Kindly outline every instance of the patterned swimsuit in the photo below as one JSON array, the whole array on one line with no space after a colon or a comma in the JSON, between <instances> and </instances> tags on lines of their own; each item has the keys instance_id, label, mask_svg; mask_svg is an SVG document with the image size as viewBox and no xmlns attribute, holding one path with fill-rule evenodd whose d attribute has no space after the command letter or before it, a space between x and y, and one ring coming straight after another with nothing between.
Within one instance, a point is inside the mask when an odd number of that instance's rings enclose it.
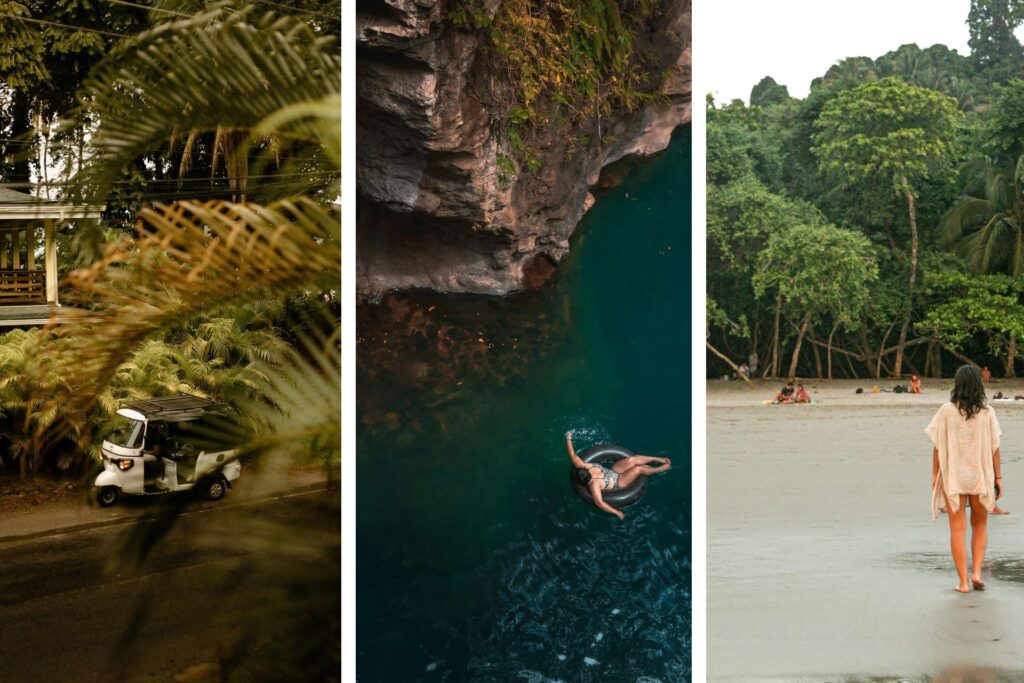
<instances>
[{"instance_id":1,"label":"patterned swimsuit","mask_svg":"<svg viewBox=\"0 0 1024 683\"><path fill-rule=\"evenodd\" d=\"M591 464L590 468L596 467L602 470L602 476L605 490L614 490L619 488L618 480L620 474L612 470L601 465Z\"/></svg>"}]
</instances>

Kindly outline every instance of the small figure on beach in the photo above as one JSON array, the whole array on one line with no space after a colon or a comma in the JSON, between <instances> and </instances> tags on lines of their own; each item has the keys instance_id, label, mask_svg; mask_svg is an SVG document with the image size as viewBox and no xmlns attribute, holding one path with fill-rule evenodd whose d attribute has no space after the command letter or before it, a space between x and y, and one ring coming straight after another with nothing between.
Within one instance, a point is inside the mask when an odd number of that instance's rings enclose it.
<instances>
[{"instance_id":1,"label":"small figure on beach","mask_svg":"<svg viewBox=\"0 0 1024 683\"><path fill-rule=\"evenodd\" d=\"M794 403L800 403L811 404L811 398L806 390L802 384L798 384L794 397Z\"/></svg>"},{"instance_id":2,"label":"small figure on beach","mask_svg":"<svg viewBox=\"0 0 1024 683\"><path fill-rule=\"evenodd\" d=\"M985 365L982 369L980 374L983 382L987 384L992 381L992 376L990 370Z\"/></svg>"},{"instance_id":3,"label":"small figure on beach","mask_svg":"<svg viewBox=\"0 0 1024 683\"><path fill-rule=\"evenodd\" d=\"M565 432L568 453L578 479L587 486L595 506L621 519L625 518L623 512L609 505L603 500L602 491L628 487L639 476L644 475L648 476L669 470L671 466L671 460L666 458L636 455L616 461L610 469L599 464L588 464L578 457L574 449L571 432ZM658 462L656 466L651 465Z\"/></svg>"},{"instance_id":4,"label":"small figure on beach","mask_svg":"<svg viewBox=\"0 0 1024 683\"><path fill-rule=\"evenodd\" d=\"M911 375L910 393L915 394L921 394L921 381L919 377L915 375Z\"/></svg>"},{"instance_id":5,"label":"small figure on beach","mask_svg":"<svg viewBox=\"0 0 1024 683\"><path fill-rule=\"evenodd\" d=\"M962 593L986 589L981 573L987 542L987 528L988 514L995 511L996 501L1003 494L1000 453L1000 428L993 408L987 404L981 373L976 366L964 365L957 370L949 401L940 408L924 431L933 443L932 476L932 516L934 521L944 505L949 517L951 553L959 580L956 590ZM966 535L967 523L966 510L969 504L970 510L972 574L968 584Z\"/></svg>"},{"instance_id":6,"label":"small figure on beach","mask_svg":"<svg viewBox=\"0 0 1024 683\"><path fill-rule=\"evenodd\" d=\"M740 379L749 379L751 375L751 370L749 365L745 361L738 368L738 374Z\"/></svg>"},{"instance_id":7,"label":"small figure on beach","mask_svg":"<svg viewBox=\"0 0 1024 683\"><path fill-rule=\"evenodd\" d=\"M774 403L781 404L786 404L793 403L795 391L794 387L794 383L791 379L777 394L774 400Z\"/></svg>"}]
</instances>

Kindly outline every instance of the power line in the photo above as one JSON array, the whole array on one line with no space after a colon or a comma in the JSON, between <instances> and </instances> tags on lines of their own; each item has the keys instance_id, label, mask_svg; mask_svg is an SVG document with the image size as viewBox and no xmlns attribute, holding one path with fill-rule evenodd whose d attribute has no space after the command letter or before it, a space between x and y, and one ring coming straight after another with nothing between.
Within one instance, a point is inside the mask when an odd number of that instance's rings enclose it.
<instances>
[{"instance_id":1,"label":"power line","mask_svg":"<svg viewBox=\"0 0 1024 683\"><path fill-rule=\"evenodd\" d=\"M324 171L298 172L274 174L266 174L239 176L219 176L212 178L191 177L187 178L162 178L138 180L115 180L104 183L102 185L161 183L200 183L198 182L266 179L276 179L294 177L308 177L331 176L339 175L338 170ZM33 183L29 182L0 182L0 187L12 188L17 187L92 187L95 183L49 181Z\"/></svg>"},{"instance_id":2,"label":"power line","mask_svg":"<svg viewBox=\"0 0 1024 683\"><path fill-rule=\"evenodd\" d=\"M286 9L292 11L315 15L323 14L323 11L318 12L316 11L299 8L267 0L253 0L256 2L270 6Z\"/></svg>"},{"instance_id":3,"label":"power line","mask_svg":"<svg viewBox=\"0 0 1024 683\"><path fill-rule=\"evenodd\" d=\"M193 17L194 15L179 11L162 8L154 7L126 1L127 0L103 0L110 4L142 9L149 11L174 15L185 17Z\"/></svg>"},{"instance_id":4,"label":"power line","mask_svg":"<svg viewBox=\"0 0 1024 683\"><path fill-rule=\"evenodd\" d=\"M90 28L28 17L5 13L0 13L0 17L4 17L20 21L48 26L52 26L69 30L93 33L120 38L124 38L128 35L103 30L101 29Z\"/></svg>"}]
</instances>

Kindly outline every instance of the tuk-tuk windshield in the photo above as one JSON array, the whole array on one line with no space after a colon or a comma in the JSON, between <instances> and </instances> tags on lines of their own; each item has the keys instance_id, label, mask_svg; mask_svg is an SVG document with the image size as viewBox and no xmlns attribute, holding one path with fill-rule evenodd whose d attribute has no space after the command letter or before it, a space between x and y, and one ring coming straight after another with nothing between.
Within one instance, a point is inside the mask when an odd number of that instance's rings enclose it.
<instances>
[{"instance_id":1,"label":"tuk-tuk windshield","mask_svg":"<svg viewBox=\"0 0 1024 683\"><path fill-rule=\"evenodd\" d=\"M142 446L144 433L144 422L128 418L118 415L115 419L115 425L113 431L108 435L106 440L114 445L126 448L139 448Z\"/></svg>"}]
</instances>

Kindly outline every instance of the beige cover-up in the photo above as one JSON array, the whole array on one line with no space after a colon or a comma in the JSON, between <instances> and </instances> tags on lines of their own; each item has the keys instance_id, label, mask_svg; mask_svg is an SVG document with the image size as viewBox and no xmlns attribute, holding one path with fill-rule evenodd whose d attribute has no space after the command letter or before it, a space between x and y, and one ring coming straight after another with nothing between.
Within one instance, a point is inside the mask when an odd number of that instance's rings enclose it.
<instances>
[{"instance_id":1,"label":"beige cover-up","mask_svg":"<svg viewBox=\"0 0 1024 683\"><path fill-rule=\"evenodd\" d=\"M1001 431L992 406L981 410L970 419L965 419L953 403L949 401L942 406L924 430L938 451L939 465L939 475L932 493L932 518L937 520L940 506L945 506L943 490L948 498L952 513L958 511L960 506L959 494L978 495L981 503L990 513L995 503L993 456L995 450L999 447Z\"/></svg>"}]
</instances>

